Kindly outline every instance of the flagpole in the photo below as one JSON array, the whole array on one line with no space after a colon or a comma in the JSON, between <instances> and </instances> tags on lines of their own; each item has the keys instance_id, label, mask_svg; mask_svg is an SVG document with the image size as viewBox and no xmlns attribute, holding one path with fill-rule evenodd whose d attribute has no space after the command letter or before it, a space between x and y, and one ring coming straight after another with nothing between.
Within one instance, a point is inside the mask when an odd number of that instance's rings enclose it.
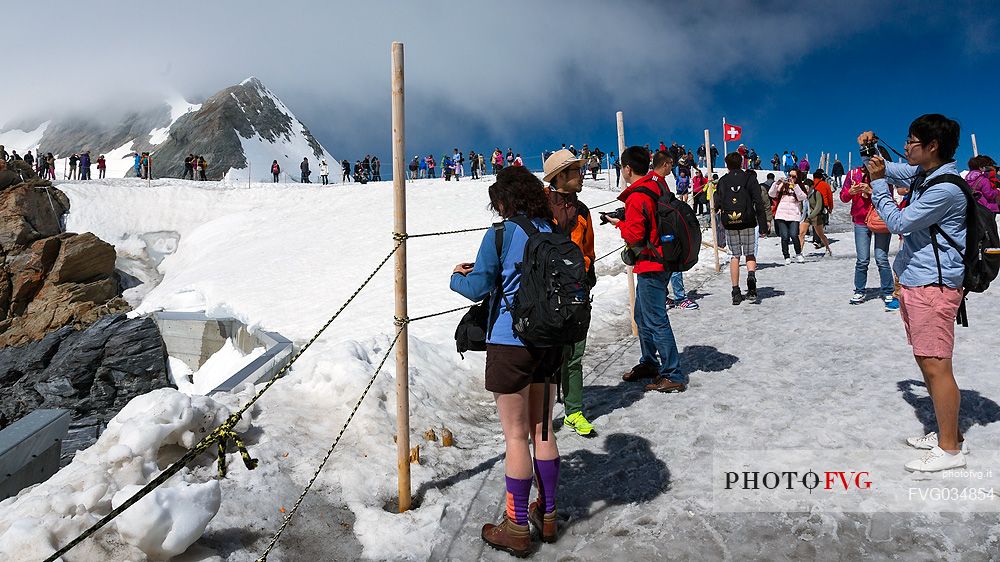
<instances>
[{"instance_id":1,"label":"flagpole","mask_svg":"<svg viewBox=\"0 0 1000 562\"><path fill-rule=\"evenodd\" d=\"M723 130L723 142L724 146L723 155L724 159L728 152L727 146L726 123L726 118L724 117L722 118Z\"/></svg>"}]
</instances>

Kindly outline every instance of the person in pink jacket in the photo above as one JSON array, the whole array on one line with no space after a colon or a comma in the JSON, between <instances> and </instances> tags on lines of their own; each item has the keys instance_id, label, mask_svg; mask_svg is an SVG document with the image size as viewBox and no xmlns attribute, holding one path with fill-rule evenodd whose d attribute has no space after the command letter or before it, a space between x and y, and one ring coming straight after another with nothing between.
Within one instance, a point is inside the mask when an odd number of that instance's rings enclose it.
<instances>
[{"instance_id":1,"label":"person in pink jacket","mask_svg":"<svg viewBox=\"0 0 1000 562\"><path fill-rule=\"evenodd\" d=\"M968 162L969 171L965 178L979 204L986 208L996 215L1000 210L1000 192L995 185L996 175L996 164L990 156L981 155L971 158Z\"/></svg>"},{"instance_id":2,"label":"person in pink jacket","mask_svg":"<svg viewBox=\"0 0 1000 562\"><path fill-rule=\"evenodd\" d=\"M851 212L856 250L855 283L854 294L849 304L860 304L865 301L867 278L871 255L872 240L874 240L876 266L879 274L881 295L886 304L887 311L899 308L893 296L894 278L889 262L889 249L891 238L890 233L874 233L866 225L866 218L872 207L871 194L872 190L864 167L858 167L849 172L840 191L840 199L845 203L851 203Z\"/></svg>"},{"instance_id":3,"label":"person in pink jacket","mask_svg":"<svg viewBox=\"0 0 1000 562\"><path fill-rule=\"evenodd\" d=\"M777 232L781 239L782 250L786 265L791 263L789 251L789 244L793 244L796 255L796 260L800 263L804 262L801 246L798 235L800 221L802 213L802 203L807 197L801 186L800 173L796 170L791 170L788 175L788 179L778 179L772 185L768 193L772 200L777 200L777 206L774 213L774 220Z\"/></svg>"}]
</instances>

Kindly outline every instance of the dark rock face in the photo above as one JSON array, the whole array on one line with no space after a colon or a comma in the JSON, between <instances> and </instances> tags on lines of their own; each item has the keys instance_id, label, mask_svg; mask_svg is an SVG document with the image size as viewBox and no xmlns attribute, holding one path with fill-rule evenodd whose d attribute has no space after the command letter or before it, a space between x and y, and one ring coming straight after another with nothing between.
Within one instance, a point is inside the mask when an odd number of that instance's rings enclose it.
<instances>
[{"instance_id":1,"label":"dark rock face","mask_svg":"<svg viewBox=\"0 0 1000 562\"><path fill-rule=\"evenodd\" d=\"M153 154L154 162L154 176L159 177L181 177L184 171L183 160L190 153L204 156L208 164L207 175L209 179L219 179L232 168L246 168L247 164L239 137L251 138L259 134L265 141L275 142L293 135L293 127L302 127L302 133L309 143L315 158L323 158L323 149L306 127L283 111L264 85L255 77L240 84L224 89L207 100L198 111L184 115L171 127L167 141L158 146ZM309 154L296 155L297 161Z\"/></svg>"},{"instance_id":2,"label":"dark rock face","mask_svg":"<svg viewBox=\"0 0 1000 562\"><path fill-rule=\"evenodd\" d=\"M167 373L167 351L154 321L148 318L130 319L120 313L105 316L86 329L78 331L65 327L49 334L40 341L21 346L0 349L0 429L38 408L66 408L74 411L74 420L93 418L107 421L133 397L170 385Z\"/></svg>"}]
</instances>

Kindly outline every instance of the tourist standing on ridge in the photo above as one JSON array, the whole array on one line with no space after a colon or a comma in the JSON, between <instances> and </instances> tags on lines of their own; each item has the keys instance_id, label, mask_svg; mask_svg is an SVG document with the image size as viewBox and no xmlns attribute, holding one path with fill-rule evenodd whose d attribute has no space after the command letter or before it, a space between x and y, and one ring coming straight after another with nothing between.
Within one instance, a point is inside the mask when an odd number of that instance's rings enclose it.
<instances>
[{"instance_id":1,"label":"tourist standing on ridge","mask_svg":"<svg viewBox=\"0 0 1000 562\"><path fill-rule=\"evenodd\" d=\"M502 231L497 227L488 229L482 240L475 262L457 264L451 277L450 288L475 303L488 298L491 304L490 325L487 329L485 388L494 395L505 444L504 460L506 508L502 523L483 525L481 538L491 546L522 557L530 554L532 548L529 521L541 528L543 541L554 542L557 538L556 498L559 476L559 454L554 431L542 431L550 425L556 386L552 382L559 371L563 353L563 347L528 347L514 331L509 303L518 292L522 278L520 262L523 258L529 235L521 225L527 220L538 232L552 232L553 215L540 180L525 168L509 168L498 174L497 181L489 187L490 207L504 219ZM538 488L538 500L529 505L533 474Z\"/></svg>"},{"instance_id":2,"label":"tourist standing on ridge","mask_svg":"<svg viewBox=\"0 0 1000 562\"><path fill-rule=\"evenodd\" d=\"M182 179L194 179L194 169L195 163L193 154L189 154L189 155L185 157L183 162L184 170L182 174Z\"/></svg>"},{"instance_id":3,"label":"tourist standing on ridge","mask_svg":"<svg viewBox=\"0 0 1000 562\"><path fill-rule=\"evenodd\" d=\"M372 181L382 181L380 170L381 163L377 156L372 156L371 162L372 174Z\"/></svg>"},{"instance_id":4,"label":"tourist standing on ridge","mask_svg":"<svg viewBox=\"0 0 1000 562\"><path fill-rule=\"evenodd\" d=\"M563 149L554 153L543 163L544 181L551 183L545 190L556 224L582 251L590 285L596 284L594 238L593 222L589 208L578 199L578 194L583 188L583 180L580 174L584 161L575 157L567 150ZM594 428L583 414L583 360L586 348L586 338L564 348L561 371L565 410L564 425L571 428L578 434L584 436L591 436Z\"/></svg>"},{"instance_id":5,"label":"tourist standing on ridge","mask_svg":"<svg viewBox=\"0 0 1000 562\"><path fill-rule=\"evenodd\" d=\"M758 237L768 235L769 227L760 185L757 180L756 171L741 169L746 160L738 151L726 155L725 160L728 172L720 178L714 196L716 208L720 211L722 223L726 230L726 238L730 256L730 270L732 285L732 303L737 306L745 299L756 305L758 298L756 280L756 247ZM748 273L746 297L742 294L740 286L740 257L745 255Z\"/></svg>"},{"instance_id":6,"label":"tourist standing on ridge","mask_svg":"<svg viewBox=\"0 0 1000 562\"><path fill-rule=\"evenodd\" d=\"M207 168L208 164L204 156L198 156L199 181L207 181Z\"/></svg>"},{"instance_id":7,"label":"tourist standing on ridge","mask_svg":"<svg viewBox=\"0 0 1000 562\"><path fill-rule=\"evenodd\" d=\"M99 155L97 162L97 167L99 174L99 179L105 179L106 173L106 160L104 155Z\"/></svg>"},{"instance_id":8,"label":"tourist standing on ridge","mask_svg":"<svg viewBox=\"0 0 1000 562\"><path fill-rule=\"evenodd\" d=\"M349 160L345 159L341 162L342 170L342 183L346 183L351 181L351 165Z\"/></svg>"},{"instance_id":9,"label":"tourist standing on ridge","mask_svg":"<svg viewBox=\"0 0 1000 562\"><path fill-rule=\"evenodd\" d=\"M300 183L311 183L309 177L311 174L308 158L305 156L300 164L300 173L301 171Z\"/></svg>"},{"instance_id":10,"label":"tourist standing on ridge","mask_svg":"<svg viewBox=\"0 0 1000 562\"><path fill-rule=\"evenodd\" d=\"M710 148L710 156L712 164L713 169L717 167L717 164L716 164L719 153L718 149L716 147L713 142Z\"/></svg>"},{"instance_id":11,"label":"tourist standing on ridge","mask_svg":"<svg viewBox=\"0 0 1000 562\"><path fill-rule=\"evenodd\" d=\"M479 179L479 173L478 156L474 150L470 150L468 154L470 165L471 179Z\"/></svg>"},{"instance_id":12,"label":"tourist standing on ridge","mask_svg":"<svg viewBox=\"0 0 1000 562\"><path fill-rule=\"evenodd\" d=\"M328 180L329 168L325 160L326 159L321 159L319 168L321 180L321 185L328 185Z\"/></svg>"},{"instance_id":13,"label":"tourist standing on ridge","mask_svg":"<svg viewBox=\"0 0 1000 562\"><path fill-rule=\"evenodd\" d=\"M838 158L834 163L832 167L832 174L833 180L832 187L840 189L842 186L842 179L845 174L845 169L843 164Z\"/></svg>"},{"instance_id":14,"label":"tourist standing on ridge","mask_svg":"<svg viewBox=\"0 0 1000 562\"><path fill-rule=\"evenodd\" d=\"M272 161L271 171L273 179L273 183L278 183L279 181L280 173L281 169L279 164L276 159Z\"/></svg>"},{"instance_id":15,"label":"tourist standing on ridge","mask_svg":"<svg viewBox=\"0 0 1000 562\"><path fill-rule=\"evenodd\" d=\"M684 392L687 388L688 378L681 370L679 354L666 309L667 287L669 276L659 259L657 247L660 243L654 220L657 204L652 198L636 190L643 187L659 197L663 177L649 170L651 155L642 146L630 146L621 155L622 174L627 186L617 198L625 204L625 219L621 220L608 216L607 220L617 228L635 260L636 288L634 318L638 327L641 355L639 363L622 376L625 382L635 382L644 378L657 377L644 389L665 392Z\"/></svg>"},{"instance_id":16,"label":"tourist standing on ridge","mask_svg":"<svg viewBox=\"0 0 1000 562\"><path fill-rule=\"evenodd\" d=\"M46 162L48 174L48 179L54 181L56 180L55 165L56 160L53 153L50 152L46 154Z\"/></svg>"},{"instance_id":17,"label":"tourist standing on ridge","mask_svg":"<svg viewBox=\"0 0 1000 562\"><path fill-rule=\"evenodd\" d=\"M69 161L69 175L68 179L73 180L77 179L77 167L79 160L79 156L75 153L70 156Z\"/></svg>"}]
</instances>

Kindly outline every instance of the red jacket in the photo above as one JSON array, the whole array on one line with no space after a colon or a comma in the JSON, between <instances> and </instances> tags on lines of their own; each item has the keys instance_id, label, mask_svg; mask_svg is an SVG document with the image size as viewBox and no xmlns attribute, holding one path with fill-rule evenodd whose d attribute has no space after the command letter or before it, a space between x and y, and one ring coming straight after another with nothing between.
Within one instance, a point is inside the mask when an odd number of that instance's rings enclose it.
<instances>
[{"instance_id":1,"label":"red jacket","mask_svg":"<svg viewBox=\"0 0 1000 562\"><path fill-rule=\"evenodd\" d=\"M647 188L659 197L661 192L657 181L662 180L656 173L651 172L632 184L619 195L618 199L625 203L625 219L619 222L616 226L619 230L622 238L628 246L645 248L649 245L653 245L659 240L655 222L656 204L651 198L643 194L632 194L639 186ZM655 253L648 248L641 251L640 257L633 269L636 274L651 272L663 272L664 268Z\"/></svg>"}]
</instances>

